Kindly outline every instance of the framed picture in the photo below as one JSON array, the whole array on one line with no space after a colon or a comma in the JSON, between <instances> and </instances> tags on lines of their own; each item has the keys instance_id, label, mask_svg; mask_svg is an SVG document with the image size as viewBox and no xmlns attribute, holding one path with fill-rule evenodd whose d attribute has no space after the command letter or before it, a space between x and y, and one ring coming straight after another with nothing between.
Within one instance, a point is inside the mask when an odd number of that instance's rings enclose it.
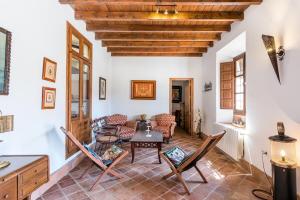
<instances>
[{"instance_id":1,"label":"framed picture","mask_svg":"<svg viewBox=\"0 0 300 200\"><path fill-rule=\"evenodd\" d=\"M9 86L10 68L11 48L11 40L12 36L11 32L8 31L3 28L0 27L0 95L8 95L9 93Z\"/></svg>"},{"instance_id":2,"label":"framed picture","mask_svg":"<svg viewBox=\"0 0 300 200\"><path fill-rule=\"evenodd\" d=\"M180 103L182 100L182 86L172 86L172 102L175 103Z\"/></svg>"},{"instance_id":3,"label":"framed picture","mask_svg":"<svg viewBox=\"0 0 300 200\"><path fill-rule=\"evenodd\" d=\"M105 79L101 77L99 77L99 99L102 100L106 100L106 79Z\"/></svg>"},{"instance_id":4,"label":"framed picture","mask_svg":"<svg viewBox=\"0 0 300 200\"><path fill-rule=\"evenodd\" d=\"M45 57L43 61L43 73L42 77L44 81L45 80L49 81L54 82L56 81L56 77L57 63Z\"/></svg>"},{"instance_id":5,"label":"framed picture","mask_svg":"<svg viewBox=\"0 0 300 200\"><path fill-rule=\"evenodd\" d=\"M43 87L42 90L42 109L53 109L55 108L56 94L56 90L55 88Z\"/></svg>"},{"instance_id":6,"label":"framed picture","mask_svg":"<svg viewBox=\"0 0 300 200\"><path fill-rule=\"evenodd\" d=\"M156 81L154 80L132 80L131 83L131 99L142 100L155 100L156 98Z\"/></svg>"}]
</instances>

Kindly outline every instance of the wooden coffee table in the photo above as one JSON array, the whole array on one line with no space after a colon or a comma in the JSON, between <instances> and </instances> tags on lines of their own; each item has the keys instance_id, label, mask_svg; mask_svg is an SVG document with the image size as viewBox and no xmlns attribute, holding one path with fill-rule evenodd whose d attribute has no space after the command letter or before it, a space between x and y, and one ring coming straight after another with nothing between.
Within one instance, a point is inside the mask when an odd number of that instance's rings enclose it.
<instances>
[{"instance_id":1,"label":"wooden coffee table","mask_svg":"<svg viewBox=\"0 0 300 200\"><path fill-rule=\"evenodd\" d=\"M136 133L130 141L131 143L131 147L132 159L131 163L135 162L134 161L135 152L135 148L157 148L158 150L158 155L159 163L161 164L160 152L162 147L163 140L163 136L161 132L151 131L150 132L151 137L147 137L146 135L146 131L137 131Z\"/></svg>"}]
</instances>

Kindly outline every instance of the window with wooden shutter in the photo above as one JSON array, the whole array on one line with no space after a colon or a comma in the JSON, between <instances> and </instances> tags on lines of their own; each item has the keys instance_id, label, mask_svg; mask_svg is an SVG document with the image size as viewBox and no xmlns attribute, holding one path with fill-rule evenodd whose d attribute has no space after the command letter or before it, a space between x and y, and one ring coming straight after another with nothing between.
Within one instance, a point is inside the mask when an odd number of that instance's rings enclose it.
<instances>
[{"instance_id":1,"label":"window with wooden shutter","mask_svg":"<svg viewBox=\"0 0 300 200\"><path fill-rule=\"evenodd\" d=\"M220 64L220 108L223 109L233 109L234 99L233 95L234 91L234 62L226 62Z\"/></svg>"},{"instance_id":2,"label":"window with wooden shutter","mask_svg":"<svg viewBox=\"0 0 300 200\"><path fill-rule=\"evenodd\" d=\"M234 83L235 87L234 94L234 114L237 115L245 115L246 113L246 95L245 97L246 90L245 85L246 73L245 75L246 68L245 70L246 64L246 60L245 53L242 54L234 58Z\"/></svg>"}]
</instances>

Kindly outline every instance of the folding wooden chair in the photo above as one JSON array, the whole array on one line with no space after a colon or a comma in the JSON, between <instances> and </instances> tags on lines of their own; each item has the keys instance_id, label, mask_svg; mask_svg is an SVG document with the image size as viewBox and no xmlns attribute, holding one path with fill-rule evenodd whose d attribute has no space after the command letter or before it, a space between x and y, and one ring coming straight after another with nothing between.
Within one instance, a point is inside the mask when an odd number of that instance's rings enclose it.
<instances>
[{"instance_id":1,"label":"folding wooden chair","mask_svg":"<svg viewBox=\"0 0 300 200\"><path fill-rule=\"evenodd\" d=\"M223 132L213 135L208 136L207 138L198 150L191 154L178 165L176 167L174 164L168 157L166 154L166 152L162 152L160 153L162 158L168 163L172 171L172 172L164 176L163 179L166 179L174 175L176 175L178 179L182 184L185 190L189 195L190 193L185 181L182 176L182 172L186 171L193 167L195 167L195 168L205 183L207 183L206 179L196 164L202 158L212 149L216 146L216 145L222 138L225 135L226 131L223 131Z\"/></svg>"},{"instance_id":2,"label":"folding wooden chair","mask_svg":"<svg viewBox=\"0 0 300 200\"><path fill-rule=\"evenodd\" d=\"M114 176L118 178L122 178L125 177L112 169L112 168L124 158L128 153L128 151L123 151L117 158L113 160L113 162L108 165L105 165L102 161L102 160L96 157L90 152L74 137L72 133L67 131L62 127L60 128L62 131L81 151L88 157L88 158L92 160L92 165L96 165L99 168L103 170L103 171L96 180L94 184L91 186L90 191L92 190L101 179L104 175L108 174ZM87 173L90 168L89 166L84 172L81 177L82 177Z\"/></svg>"}]
</instances>

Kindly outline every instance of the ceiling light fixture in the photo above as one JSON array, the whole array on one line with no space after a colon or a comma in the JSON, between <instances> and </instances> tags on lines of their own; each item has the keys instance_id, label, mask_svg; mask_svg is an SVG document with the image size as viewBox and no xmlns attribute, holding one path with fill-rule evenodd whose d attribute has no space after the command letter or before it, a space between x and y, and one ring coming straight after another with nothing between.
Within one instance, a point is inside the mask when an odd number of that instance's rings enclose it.
<instances>
[{"instance_id":1,"label":"ceiling light fixture","mask_svg":"<svg viewBox=\"0 0 300 200\"><path fill-rule=\"evenodd\" d=\"M160 14L169 15L169 14L176 15L179 13L177 9L176 8L177 5L175 4L162 4L161 1L158 0L155 6L156 8L155 12L156 14Z\"/></svg>"}]
</instances>

